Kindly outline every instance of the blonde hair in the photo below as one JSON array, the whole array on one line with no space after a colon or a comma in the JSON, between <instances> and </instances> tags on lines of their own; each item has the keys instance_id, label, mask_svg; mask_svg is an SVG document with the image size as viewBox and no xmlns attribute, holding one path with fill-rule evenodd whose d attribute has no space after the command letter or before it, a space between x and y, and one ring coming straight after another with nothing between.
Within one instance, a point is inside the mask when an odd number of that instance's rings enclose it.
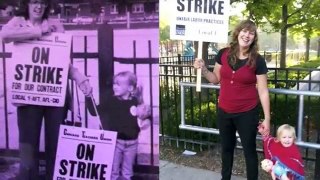
<instances>
[{"instance_id":1,"label":"blonde hair","mask_svg":"<svg viewBox=\"0 0 320 180\"><path fill-rule=\"evenodd\" d=\"M122 77L123 77L127 78L128 82L129 85L133 87L132 92L131 90L130 95L131 99L133 97L137 98L138 102L138 104L142 104L143 102L143 93L142 86L138 86L137 83L137 77L135 73L128 71L123 71L121 72L120 72L113 77L113 82L115 82L117 78Z\"/></svg>"},{"instance_id":2,"label":"blonde hair","mask_svg":"<svg viewBox=\"0 0 320 180\"><path fill-rule=\"evenodd\" d=\"M124 71L120 72L114 76L113 81L114 81L119 77L123 77L127 78L129 85L133 86L134 88L135 89L137 85L137 78L135 74L129 71Z\"/></svg>"},{"instance_id":3,"label":"blonde hair","mask_svg":"<svg viewBox=\"0 0 320 180\"><path fill-rule=\"evenodd\" d=\"M284 130L285 130L289 131L292 135L295 141L296 137L295 127L294 129L294 127L289 125L290 124L284 124L280 126L277 130L277 139L280 140L280 137Z\"/></svg>"}]
</instances>

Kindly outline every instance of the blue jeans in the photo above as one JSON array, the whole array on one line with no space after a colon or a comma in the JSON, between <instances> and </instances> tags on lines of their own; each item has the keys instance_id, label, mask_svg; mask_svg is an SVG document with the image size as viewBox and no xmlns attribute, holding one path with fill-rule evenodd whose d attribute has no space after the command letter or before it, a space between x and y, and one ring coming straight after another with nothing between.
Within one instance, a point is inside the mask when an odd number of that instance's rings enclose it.
<instances>
[{"instance_id":1,"label":"blue jeans","mask_svg":"<svg viewBox=\"0 0 320 180\"><path fill-rule=\"evenodd\" d=\"M135 162L136 154L137 154L138 140L125 140L117 139L114 156L112 171L111 180L116 180L121 176L127 180L131 180L134 174L133 171L133 166Z\"/></svg>"},{"instance_id":2,"label":"blue jeans","mask_svg":"<svg viewBox=\"0 0 320 180\"><path fill-rule=\"evenodd\" d=\"M60 125L66 117L67 113L67 107L53 107L41 106L27 105L18 107L17 111L18 119L19 139L20 161L20 165L19 174L17 179L22 180L36 180L40 179L39 174L39 150L40 136L42 123L43 117L45 121L45 149L46 171L46 180L52 180L53 176L56 153L58 138L59 131Z\"/></svg>"}]
</instances>

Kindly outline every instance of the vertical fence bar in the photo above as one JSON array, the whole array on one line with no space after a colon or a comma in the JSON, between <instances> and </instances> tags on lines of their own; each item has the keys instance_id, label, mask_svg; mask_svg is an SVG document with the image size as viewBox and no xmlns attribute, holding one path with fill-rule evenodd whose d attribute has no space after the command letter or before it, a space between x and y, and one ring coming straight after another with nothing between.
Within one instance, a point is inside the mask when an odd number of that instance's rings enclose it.
<instances>
[{"instance_id":1,"label":"vertical fence bar","mask_svg":"<svg viewBox=\"0 0 320 180\"><path fill-rule=\"evenodd\" d=\"M185 106L184 108L185 103L185 99L184 95L185 93L185 89L183 85L180 85L180 89L181 95L180 93L181 103L181 108L180 106L181 110L180 108L181 114L181 124L183 127L186 123L185 122Z\"/></svg>"},{"instance_id":2,"label":"vertical fence bar","mask_svg":"<svg viewBox=\"0 0 320 180\"><path fill-rule=\"evenodd\" d=\"M133 59L136 59L136 42L134 39L133 44ZM135 64L137 63L133 64L134 68L133 66L134 70L135 75L137 71L137 66L136 68L137 64Z\"/></svg>"},{"instance_id":3,"label":"vertical fence bar","mask_svg":"<svg viewBox=\"0 0 320 180\"><path fill-rule=\"evenodd\" d=\"M152 119L150 124L151 124L150 132L151 142L150 141L151 145L151 165L154 165L154 146L153 148L154 140L153 141L154 134L154 130L153 111L153 87L152 72L152 63L149 63L149 77L150 89L149 94L150 92L150 101L151 111L151 115ZM148 57L150 58L152 57L151 50L151 42L149 39L148 44Z\"/></svg>"},{"instance_id":4,"label":"vertical fence bar","mask_svg":"<svg viewBox=\"0 0 320 180\"><path fill-rule=\"evenodd\" d=\"M3 81L4 93L4 106L5 122L5 143L6 149L9 149L9 135L8 118L8 109L7 102L8 104L7 97L6 80L6 57L4 57L5 53L5 45L6 44L2 43L2 48L3 46L2 50L3 56L2 61L3 59L3 79L4 77Z\"/></svg>"},{"instance_id":5,"label":"vertical fence bar","mask_svg":"<svg viewBox=\"0 0 320 180\"><path fill-rule=\"evenodd\" d=\"M178 102L179 102L178 100L179 86L175 85L178 84L179 84L179 74L177 78L176 73L177 72L176 69L178 68L179 70L179 67L177 67L176 67L173 72L173 82L174 84L173 89L174 99L175 103L174 101L175 113L175 119L179 119L178 114ZM177 137L180 137L179 125L176 126L176 131Z\"/></svg>"},{"instance_id":6,"label":"vertical fence bar","mask_svg":"<svg viewBox=\"0 0 320 180\"><path fill-rule=\"evenodd\" d=\"M304 95L299 95L299 102L298 123L297 139L297 141L301 141L302 140L302 136L303 120L303 116L304 100Z\"/></svg>"},{"instance_id":7,"label":"vertical fence bar","mask_svg":"<svg viewBox=\"0 0 320 180\"><path fill-rule=\"evenodd\" d=\"M114 55L113 54L113 30L111 26L106 24L102 24L98 29L98 51L99 61L98 65L99 73L99 92L100 96L99 98L100 102L102 102L104 97L103 98L103 94L106 94L107 91L109 94L112 89L112 83L113 85L112 79L114 72L114 65L113 59Z\"/></svg>"},{"instance_id":8,"label":"vertical fence bar","mask_svg":"<svg viewBox=\"0 0 320 180\"><path fill-rule=\"evenodd\" d=\"M86 77L88 74L88 64L87 60L88 62L87 56L88 52L87 54L88 50L87 52L88 45L87 36L84 36L84 55L85 53L84 62L84 73ZM88 125L88 111L86 110L87 108L86 102L85 104L85 111L84 109L85 115L85 126L87 129Z\"/></svg>"},{"instance_id":9,"label":"vertical fence bar","mask_svg":"<svg viewBox=\"0 0 320 180\"><path fill-rule=\"evenodd\" d=\"M320 150L316 150L316 154L315 167L314 175L314 179L320 179ZM316 141L319 145L320 143L320 124L319 122L317 129L317 141Z\"/></svg>"},{"instance_id":10,"label":"vertical fence bar","mask_svg":"<svg viewBox=\"0 0 320 180\"><path fill-rule=\"evenodd\" d=\"M162 105L163 105L162 98L163 91L162 84L162 79L164 78L159 75L160 76L160 80L159 83L160 81L159 85L160 83L159 87L160 91L159 89L160 94L159 103L160 103L159 106L160 109L159 110L160 116L159 117L163 117L163 112L162 108L163 110ZM160 133L161 135L162 133L162 139L161 139L164 144L164 134L165 136L164 125L163 120L160 118L159 121L161 129L159 129Z\"/></svg>"}]
</instances>

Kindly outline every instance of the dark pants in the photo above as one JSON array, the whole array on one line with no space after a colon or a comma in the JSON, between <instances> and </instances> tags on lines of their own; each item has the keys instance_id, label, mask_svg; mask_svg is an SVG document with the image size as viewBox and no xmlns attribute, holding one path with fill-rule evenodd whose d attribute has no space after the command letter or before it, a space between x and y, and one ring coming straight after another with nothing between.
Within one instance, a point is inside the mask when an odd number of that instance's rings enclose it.
<instances>
[{"instance_id":1,"label":"dark pants","mask_svg":"<svg viewBox=\"0 0 320 180\"><path fill-rule=\"evenodd\" d=\"M45 149L46 171L46 180L52 180L53 176L58 137L60 124L63 122L66 117L67 113L67 107L55 107L39 106L27 105L18 107L17 111L18 119L19 137L20 163L20 168L18 178L20 180L36 180L40 179L39 174L39 145L42 122L43 117L45 121Z\"/></svg>"},{"instance_id":2,"label":"dark pants","mask_svg":"<svg viewBox=\"0 0 320 180\"><path fill-rule=\"evenodd\" d=\"M219 128L222 147L222 170L221 172L222 176L222 180L230 180L231 178L233 162L234 152L235 147L236 143L236 131L238 131L241 141L243 147L246 164L247 180L258 180L258 161L256 149L256 141L257 129L259 121L258 114L258 109L257 107L247 112L233 114L227 113L220 109L219 108L218 115L218 126Z\"/></svg>"}]
</instances>

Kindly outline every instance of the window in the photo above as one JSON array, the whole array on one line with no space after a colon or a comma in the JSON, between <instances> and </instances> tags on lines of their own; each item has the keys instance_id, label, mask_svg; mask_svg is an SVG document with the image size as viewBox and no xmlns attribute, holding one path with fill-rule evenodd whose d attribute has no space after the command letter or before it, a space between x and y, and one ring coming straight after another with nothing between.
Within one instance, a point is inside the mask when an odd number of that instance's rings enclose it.
<instances>
[{"instance_id":1,"label":"window","mask_svg":"<svg viewBox=\"0 0 320 180\"><path fill-rule=\"evenodd\" d=\"M139 3L137 4L133 4L132 7L132 13L143 13L144 11L144 4L143 3Z\"/></svg>"},{"instance_id":2,"label":"window","mask_svg":"<svg viewBox=\"0 0 320 180\"><path fill-rule=\"evenodd\" d=\"M110 14L118 14L119 13L118 8L118 4L112 4L110 7Z\"/></svg>"}]
</instances>

